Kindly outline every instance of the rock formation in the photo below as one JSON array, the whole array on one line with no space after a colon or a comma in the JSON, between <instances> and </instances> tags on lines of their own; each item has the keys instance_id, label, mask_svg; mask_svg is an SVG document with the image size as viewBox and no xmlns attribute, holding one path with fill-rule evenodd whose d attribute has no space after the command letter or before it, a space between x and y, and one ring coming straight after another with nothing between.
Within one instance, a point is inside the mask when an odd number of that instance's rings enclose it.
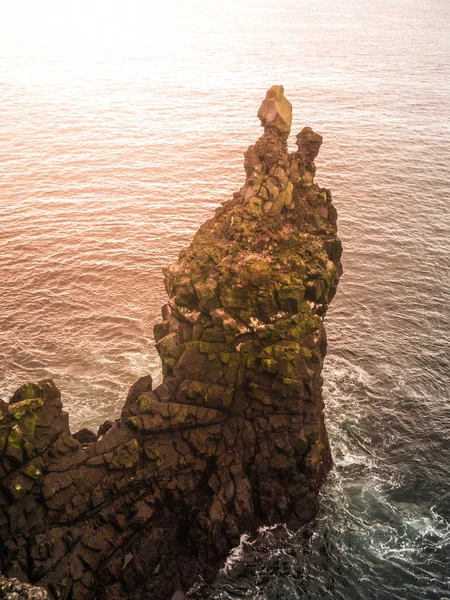
<instances>
[{"instance_id":1,"label":"rock formation","mask_svg":"<svg viewBox=\"0 0 450 600\"><path fill-rule=\"evenodd\" d=\"M175 589L187 589L199 575L211 580L230 549L239 542L240 534L266 524L285 522L293 528L309 521L317 514L319 488L332 462L323 417L321 369L327 346L323 317L335 291L341 271L341 245L336 232L336 214L329 191L314 185L315 159L323 138L306 127L297 136L298 151L289 155L287 145L293 112L281 86L271 87L258 113L265 132L245 154L246 184L200 228L192 243L164 273L169 302L162 309L163 321L155 326L155 341L162 360L164 382L153 391L151 376L141 378L129 391L120 419L102 429L95 442L84 432L76 439L71 434L58 389L51 380L22 386L7 404L0 406L0 572L45 587L53 599L169 598Z\"/></svg>"}]
</instances>

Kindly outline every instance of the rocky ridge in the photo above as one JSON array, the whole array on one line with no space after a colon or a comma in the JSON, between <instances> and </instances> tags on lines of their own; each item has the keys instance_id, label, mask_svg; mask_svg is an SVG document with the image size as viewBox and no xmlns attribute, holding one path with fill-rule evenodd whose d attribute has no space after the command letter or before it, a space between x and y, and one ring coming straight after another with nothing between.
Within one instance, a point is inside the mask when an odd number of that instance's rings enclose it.
<instances>
[{"instance_id":1,"label":"rocky ridge","mask_svg":"<svg viewBox=\"0 0 450 600\"><path fill-rule=\"evenodd\" d=\"M241 190L217 209L214 217L202 225L191 244L164 273L169 302L162 308L163 321L154 327L156 345L162 361L163 383L153 390L150 376L139 379L131 388L119 419L103 427L98 437L71 434L58 389L51 380L23 385L0 409L0 572L45 587L52 599L169 598L175 589L187 590L199 575L210 581L231 548L239 542L240 535L261 525L283 522L294 528L313 519L318 509L318 491L332 462L324 423L321 372L327 345L323 318L337 286L341 271L341 247L336 228L336 213L329 191L314 184L315 160L323 138L306 127L297 135L297 151L289 154L287 146L293 111L281 85L270 88L258 114L265 132L245 153L246 182Z\"/></svg>"}]
</instances>

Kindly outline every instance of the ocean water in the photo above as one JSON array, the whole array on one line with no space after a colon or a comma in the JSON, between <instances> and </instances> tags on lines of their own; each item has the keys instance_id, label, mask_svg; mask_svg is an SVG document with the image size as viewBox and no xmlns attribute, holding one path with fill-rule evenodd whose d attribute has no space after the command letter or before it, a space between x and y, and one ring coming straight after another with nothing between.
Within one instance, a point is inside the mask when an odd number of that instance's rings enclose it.
<instances>
[{"instance_id":1,"label":"ocean water","mask_svg":"<svg viewBox=\"0 0 450 600\"><path fill-rule=\"evenodd\" d=\"M152 329L165 298L161 268L175 260L204 220L244 182L243 151L261 134L256 112L268 86L282 83L294 109L293 137L306 124L324 135L316 181L332 190L344 247L344 276L325 321L330 344L324 371L327 422L336 464L322 493L322 512L309 529L293 533L281 527L262 530L256 539L243 537L214 586L198 593L216 600L367 599L450 600L450 405L449 382L450 346L450 78L450 3L446 0L257 0L144 2L139 0L4 1L0 6L0 396L6 400L22 382L51 376L60 388L74 428L95 426L119 413L128 387L144 373L160 378L158 357L153 345Z\"/></svg>"}]
</instances>

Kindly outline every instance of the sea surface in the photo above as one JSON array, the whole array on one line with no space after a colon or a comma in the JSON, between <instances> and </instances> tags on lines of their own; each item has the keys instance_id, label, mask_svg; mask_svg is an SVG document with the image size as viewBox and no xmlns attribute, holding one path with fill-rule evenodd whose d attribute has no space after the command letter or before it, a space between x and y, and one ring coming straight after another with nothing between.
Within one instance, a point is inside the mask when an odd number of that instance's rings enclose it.
<instances>
[{"instance_id":1,"label":"sea surface","mask_svg":"<svg viewBox=\"0 0 450 600\"><path fill-rule=\"evenodd\" d=\"M282 527L262 529L256 540L244 536L213 587L201 592L213 600L375 599L450 600L450 372L450 2L446 0L236 0L221 1L67 0L4 0L0 2L0 397L7 399L22 382L51 376L60 388L74 431L83 426L95 428L108 417L117 417L129 386L141 375L162 377L151 331L166 297L161 270L189 243L200 224L244 182L243 152L262 133L255 114L269 86L282 83L294 109L293 137L305 124L324 135L316 181L332 190L344 247L344 276L326 320L330 346L324 370L327 423L336 465L323 490L320 516L309 529L294 533Z\"/></svg>"}]
</instances>

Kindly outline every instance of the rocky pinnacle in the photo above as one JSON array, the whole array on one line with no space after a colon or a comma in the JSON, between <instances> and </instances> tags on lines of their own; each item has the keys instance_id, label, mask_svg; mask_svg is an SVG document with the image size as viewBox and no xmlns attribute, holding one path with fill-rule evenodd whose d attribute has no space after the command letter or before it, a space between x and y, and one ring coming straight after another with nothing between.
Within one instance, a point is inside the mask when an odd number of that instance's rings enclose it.
<instances>
[{"instance_id":1,"label":"rocky pinnacle","mask_svg":"<svg viewBox=\"0 0 450 600\"><path fill-rule=\"evenodd\" d=\"M312 520L318 511L318 492L332 461L324 422L321 371L327 347L323 319L341 276L341 247L336 228L336 213L329 191L314 183L315 163L323 138L306 126L297 136L298 151L289 154L287 144L293 113L282 86L272 86L257 113L265 132L245 153L245 182L241 190L216 210L215 216L202 225L191 243L164 272L168 301L154 330L156 345L162 361L163 383L153 390L151 376L141 378L131 388L119 419L102 427L99 437L71 434L58 389L51 380L25 384L0 409L0 570L7 576L45 588L50 598L111 600L118 598L165 600L177 589L186 591L200 575L207 581L212 580L229 552L244 532L255 532L260 525L283 523L296 528ZM17 580L0 580L0 585L13 593Z\"/></svg>"}]
</instances>

